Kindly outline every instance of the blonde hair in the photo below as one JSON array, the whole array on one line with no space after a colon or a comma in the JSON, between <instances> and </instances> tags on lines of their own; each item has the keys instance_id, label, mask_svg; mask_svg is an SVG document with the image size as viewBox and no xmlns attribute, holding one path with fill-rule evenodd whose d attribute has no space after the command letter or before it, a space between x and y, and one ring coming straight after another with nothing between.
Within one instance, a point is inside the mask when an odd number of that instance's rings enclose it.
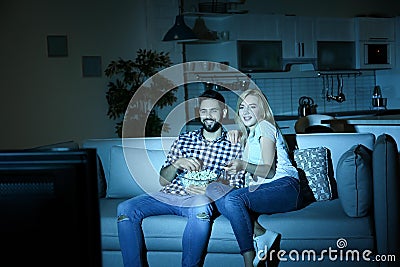
<instances>
[{"instance_id":1,"label":"blonde hair","mask_svg":"<svg viewBox=\"0 0 400 267\"><path fill-rule=\"evenodd\" d=\"M261 103L263 110L264 110L263 119L269 122L273 125L278 129L279 129L276 124L274 118L272 110L265 95L258 89L248 89L245 91L239 96L236 109L236 113L235 120L236 124L238 124L240 129L242 133L241 142L243 146L244 146L248 136L248 129L243 123L239 115L239 108L242 103L246 97L250 95L258 97L258 98Z\"/></svg>"}]
</instances>

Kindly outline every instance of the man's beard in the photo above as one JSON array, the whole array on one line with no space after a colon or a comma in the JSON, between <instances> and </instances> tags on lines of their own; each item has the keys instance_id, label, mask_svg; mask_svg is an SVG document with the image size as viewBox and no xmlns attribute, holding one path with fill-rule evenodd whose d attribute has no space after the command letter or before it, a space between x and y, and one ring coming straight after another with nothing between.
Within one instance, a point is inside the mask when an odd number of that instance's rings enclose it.
<instances>
[{"instance_id":1,"label":"man's beard","mask_svg":"<svg viewBox=\"0 0 400 267\"><path fill-rule=\"evenodd\" d=\"M206 120L202 120L201 123L202 124L204 129L208 132L215 132L221 128L221 124L218 122L214 120L210 119L204 119ZM206 123L209 122L211 123Z\"/></svg>"}]
</instances>

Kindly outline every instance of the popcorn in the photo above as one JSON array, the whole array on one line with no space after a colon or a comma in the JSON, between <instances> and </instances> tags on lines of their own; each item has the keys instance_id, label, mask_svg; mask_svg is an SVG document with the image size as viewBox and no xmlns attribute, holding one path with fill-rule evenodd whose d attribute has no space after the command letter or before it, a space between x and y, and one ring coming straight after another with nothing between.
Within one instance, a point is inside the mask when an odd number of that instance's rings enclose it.
<instances>
[{"instance_id":1,"label":"popcorn","mask_svg":"<svg viewBox=\"0 0 400 267\"><path fill-rule=\"evenodd\" d=\"M182 182L185 187L189 185L203 186L207 186L209 183L216 180L218 176L216 173L209 170L203 170L201 171L190 171L186 173L182 176L180 178Z\"/></svg>"}]
</instances>

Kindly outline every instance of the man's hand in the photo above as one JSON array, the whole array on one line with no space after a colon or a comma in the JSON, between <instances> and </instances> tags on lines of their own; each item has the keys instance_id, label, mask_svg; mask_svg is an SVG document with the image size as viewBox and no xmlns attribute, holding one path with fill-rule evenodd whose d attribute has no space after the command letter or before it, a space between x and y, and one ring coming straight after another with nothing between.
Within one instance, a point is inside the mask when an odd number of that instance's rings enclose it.
<instances>
[{"instance_id":1,"label":"man's hand","mask_svg":"<svg viewBox=\"0 0 400 267\"><path fill-rule=\"evenodd\" d=\"M167 185L176 177L177 171L178 170L199 171L202 169L203 164L201 160L194 158L179 158L172 164L168 166L163 168L160 170L160 174L159 181L162 186L166 186Z\"/></svg>"},{"instance_id":2,"label":"man's hand","mask_svg":"<svg viewBox=\"0 0 400 267\"><path fill-rule=\"evenodd\" d=\"M180 158L173 163L173 164L175 168L180 169L184 169L190 171L200 171L202 168L202 161L198 159L194 158Z\"/></svg>"},{"instance_id":3,"label":"man's hand","mask_svg":"<svg viewBox=\"0 0 400 267\"><path fill-rule=\"evenodd\" d=\"M187 193L189 193L191 195L198 195L205 194L206 190L206 187L202 186L188 185L185 189Z\"/></svg>"}]
</instances>

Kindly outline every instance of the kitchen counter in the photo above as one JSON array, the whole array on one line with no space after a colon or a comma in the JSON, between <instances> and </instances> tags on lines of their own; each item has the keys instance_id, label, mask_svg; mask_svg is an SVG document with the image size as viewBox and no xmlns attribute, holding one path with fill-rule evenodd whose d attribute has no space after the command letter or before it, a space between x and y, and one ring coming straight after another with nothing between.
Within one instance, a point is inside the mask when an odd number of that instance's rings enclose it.
<instances>
[{"instance_id":1,"label":"kitchen counter","mask_svg":"<svg viewBox=\"0 0 400 267\"><path fill-rule=\"evenodd\" d=\"M400 109L391 109L389 110L369 110L347 111L335 112L317 113L319 114L328 115L336 118L347 117L351 117L372 116L393 115L399 115L400 113ZM296 120L300 117L296 115L277 115L275 116L274 116L276 121L292 120Z\"/></svg>"},{"instance_id":2,"label":"kitchen counter","mask_svg":"<svg viewBox=\"0 0 400 267\"><path fill-rule=\"evenodd\" d=\"M360 125L400 125L400 114L394 114L392 115L378 115L366 116L350 118L346 118L344 119L338 118L330 120L325 120L321 121L322 123L339 124Z\"/></svg>"},{"instance_id":3,"label":"kitchen counter","mask_svg":"<svg viewBox=\"0 0 400 267\"><path fill-rule=\"evenodd\" d=\"M355 132L366 133L364 132L373 133L376 137L384 133L392 136L395 140L397 144L400 144L400 112L397 112L397 115L393 110L389 112L367 116L363 116L343 118L337 118L329 120L323 120L322 123L330 123L332 128L339 132Z\"/></svg>"},{"instance_id":4,"label":"kitchen counter","mask_svg":"<svg viewBox=\"0 0 400 267\"><path fill-rule=\"evenodd\" d=\"M396 128L395 131L399 131L397 129L400 124L400 109L393 109L391 110L374 110L350 111L331 113L320 113L326 115L330 115L336 119L330 120L323 120L322 123L327 124L332 124L332 128L339 132L361 132L359 131L375 132L378 130L374 128L388 129L386 127L392 127ZM295 132L294 126L299 117L300 116L288 115L276 115L274 117L277 123L284 134L294 134ZM196 129L202 124L197 120L191 120L186 126L186 130ZM232 120L224 120L223 124L227 129L231 129L235 127L235 122ZM389 132L393 132L391 128Z\"/></svg>"}]
</instances>

